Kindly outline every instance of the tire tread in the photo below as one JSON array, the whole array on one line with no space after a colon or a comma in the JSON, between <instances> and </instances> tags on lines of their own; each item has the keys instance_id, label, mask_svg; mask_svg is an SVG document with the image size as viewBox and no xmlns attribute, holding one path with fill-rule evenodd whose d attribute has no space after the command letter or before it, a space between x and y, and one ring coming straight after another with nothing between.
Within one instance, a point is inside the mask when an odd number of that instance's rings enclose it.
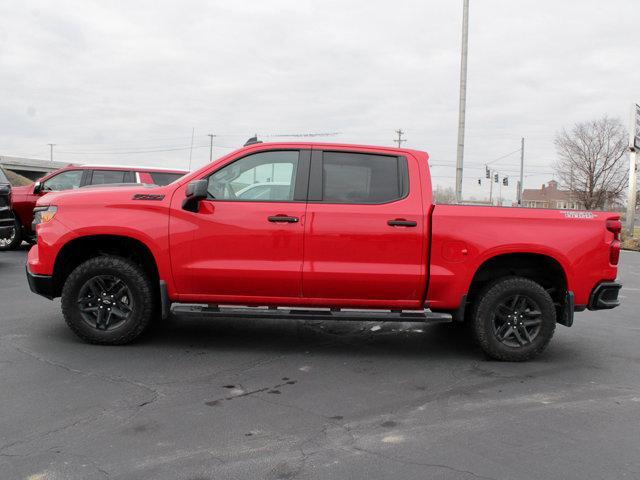
<instances>
[{"instance_id":1,"label":"tire tread","mask_svg":"<svg viewBox=\"0 0 640 480\"><path fill-rule=\"evenodd\" d=\"M480 295L475 307L473 317L473 330L476 340L485 353L490 357L499 361L522 362L530 360L539 355L547 346L553 337L556 322L555 309L551 296L540 284L530 279L522 277L506 277L489 284ZM509 350L496 346L488 336L492 334L485 328L483 319L491 312L492 304L505 292L514 289L527 290L534 294L541 296L547 307L552 318L548 319L546 327L541 330L542 340L535 348L519 351Z\"/></svg>"},{"instance_id":2,"label":"tire tread","mask_svg":"<svg viewBox=\"0 0 640 480\"><path fill-rule=\"evenodd\" d=\"M75 268L66 280L62 290L61 301L63 315L68 326L83 341L94 344L111 345L122 345L130 343L140 336L147 328L152 318L155 306L153 289L150 280L144 272L137 264L123 257L108 255L91 258ZM133 328L123 330L121 335L109 338L104 338L88 335L74 322L75 292L74 288L79 279L97 269L115 269L132 279L141 293L143 301L139 313L139 320Z\"/></svg>"}]
</instances>

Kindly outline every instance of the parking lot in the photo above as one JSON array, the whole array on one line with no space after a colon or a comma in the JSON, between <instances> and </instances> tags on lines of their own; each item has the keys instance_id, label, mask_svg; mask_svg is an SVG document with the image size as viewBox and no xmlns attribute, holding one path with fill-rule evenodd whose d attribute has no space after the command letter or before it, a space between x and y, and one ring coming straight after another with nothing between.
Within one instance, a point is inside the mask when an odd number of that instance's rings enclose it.
<instances>
[{"instance_id":1,"label":"parking lot","mask_svg":"<svg viewBox=\"0 0 640 480\"><path fill-rule=\"evenodd\" d=\"M328 479L365 478L546 479L640 478L640 254L622 252L623 305L616 310L580 313L571 329L559 326L551 346L538 360L520 365L489 361L452 326L411 324L358 322L221 320L175 317L158 326L139 343L121 348L84 345L66 327L58 304L29 293L24 274L26 250L0 253L0 477L4 479Z\"/></svg>"}]
</instances>

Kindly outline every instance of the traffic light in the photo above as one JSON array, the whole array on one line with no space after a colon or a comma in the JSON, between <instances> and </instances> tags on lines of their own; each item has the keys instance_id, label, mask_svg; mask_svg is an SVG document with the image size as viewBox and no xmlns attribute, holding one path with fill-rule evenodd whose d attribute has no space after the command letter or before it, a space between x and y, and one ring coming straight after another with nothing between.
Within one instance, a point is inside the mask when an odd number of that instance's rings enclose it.
<instances>
[{"instance_id":1,"label":"traffic light","mask_svg":"<svg viewBox=\"0 0 640 480\"><path fill-rule=\"evenodd\" d=\"M497 183L499 182L499 175L500 174L496 173L494 175L494 182Z\"/></svg>"},{"instance_id":2,"label":"traffic light","mask_svg":"<svg viewBox=\"0 0 640 480\"><path fill-rule=\"evenodd\" d=\"M508 186L508 177L504 177L503 180L503 184L504 186Z\"/></svg>"},{"instance_id":3,"label":"traffic light","mask_svg":"<svg viewBox=\"0 0 640 480\"><path fill-rule=\"evenodd\" d=\"M491 177L490 171L488 167L485 166L486 172L486 179L490 179Z\"/></svg>"},{"instance_id":4,"label":"traffic light","mask_svg":"<svg viewBox=\"0 0 640 480\"><path fill-rule=\"evenodd\" d=\"M478 181L478 185L481 185L481 180L479 177Z\"/></svg>"}]
</instances>

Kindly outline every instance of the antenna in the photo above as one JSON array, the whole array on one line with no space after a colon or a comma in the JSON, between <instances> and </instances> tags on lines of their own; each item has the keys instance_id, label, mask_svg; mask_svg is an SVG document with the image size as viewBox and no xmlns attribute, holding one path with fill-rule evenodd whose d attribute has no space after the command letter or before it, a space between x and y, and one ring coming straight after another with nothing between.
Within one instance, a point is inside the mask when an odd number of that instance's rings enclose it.
<instances>
[{"instance_id":1,"label":"antenna","mask_svg":"<svg viewBox=\"0 0 640 480\"><path fill-rule=\"evenodd\" d=\"M191 167L192 157L193 146L194 138L195 128L192 128L192 132L190 148L189 153L189 165L188 170L191 171Z\"/></svg>"},{"instance_id":2,"label":"antenna","mask_svg":"<svg viewBox=\"0 0 640 480\"><path fill-rule=\"evenodd\" d=\"M334 136L339 135L343 132L310 132L308 133L294 133L284 134L280 133L272 134L262 134L261 137L313 137Z\"/></svg>"},{"instance_id":3,"label":"antenna","mask_svg":"<svg viewBox=\"0 0 640 480\"><path fill-rule=\"evenodd\" d=\"M209 160L210 164L212 162L212 158L213 142L214 134L210 134L212 133L206 135L210 137L210 156Z\"/></svg>"},{"instance_id":4,"label":"antenna","mask_svg":"<svg viewBox=\"0 0 640 480\"><path fill-rule=\"evenodd\" d=\"M48 146L50 146L50 160L52 164L53 162L53 147L57 144L49 143Z\"/></svg>"}]
</instances>

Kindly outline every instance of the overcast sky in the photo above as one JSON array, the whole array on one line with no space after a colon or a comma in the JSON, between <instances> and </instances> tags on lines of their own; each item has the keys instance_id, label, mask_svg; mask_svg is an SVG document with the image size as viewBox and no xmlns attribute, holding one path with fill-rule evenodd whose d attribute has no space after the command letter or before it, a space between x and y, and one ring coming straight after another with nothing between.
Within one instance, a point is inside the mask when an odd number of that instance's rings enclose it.
<instances>
[{"instance_id":1,"label":"overcast sky","mask_svg":"<svg viewBox=\"0 0 640 480\"><path fill-rule=\"evenodd\" d=\"M215 157L241 145L252 134L266 135L313 132L342 132L319 140L391 145L396 128L405 129L408 147L429 151L435 184L453 185L455 170L462 0L380 1L157 1L36 1L0 2L0 154L48 159L48 143L55 143L54 159L82 162L157 165L187 168L192 127L195 131L193 168L208 162L208 133L215 133ZM525 187L535 187L552 178L553 135L564 126L609 114L628 123L631 102L640 100L640 9L636 0L471 0L467 129L465 159L465 196L487 197L488 185L477 186L477 178L484 176L484 164L519 148L521 137L526 137ZM513 199L519 160L516 154L492 164L513 178L504 195Z\"/></svg>"}]
</instances>

